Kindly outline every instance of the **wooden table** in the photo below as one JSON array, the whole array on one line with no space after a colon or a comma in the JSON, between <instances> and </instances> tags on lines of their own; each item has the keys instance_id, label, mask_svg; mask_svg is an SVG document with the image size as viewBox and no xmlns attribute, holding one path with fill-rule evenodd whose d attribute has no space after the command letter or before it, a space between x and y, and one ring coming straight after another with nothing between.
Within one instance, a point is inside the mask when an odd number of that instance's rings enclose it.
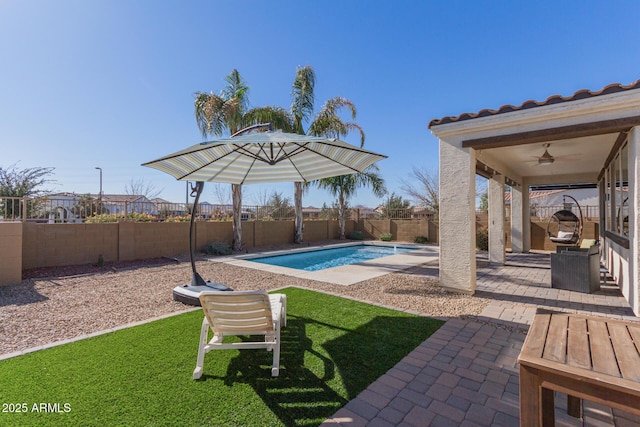
<instances>
[{"instance_id":1,"label":"wooden table","mask_svg":"<svg viewBox=\"0 0 640 427\"><path fill-rule=\"evenodd\" d=\"M568 394L568 413L575 417L581 417L581 399L586 399L629 412L640 416L640 322L629 322L599 317L549 311L538 309L519 356L520 370L520 426L554 425L554 390Z\"/></svg>"}]
</instances>

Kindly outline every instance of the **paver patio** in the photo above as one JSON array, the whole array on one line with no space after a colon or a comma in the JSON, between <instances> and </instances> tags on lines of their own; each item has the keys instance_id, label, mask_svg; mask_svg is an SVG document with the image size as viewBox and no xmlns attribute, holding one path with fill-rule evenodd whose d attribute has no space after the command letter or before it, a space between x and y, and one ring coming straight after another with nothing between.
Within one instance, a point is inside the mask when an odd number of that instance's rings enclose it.
<instances>
[{"instance_id":1,"label":"paver patio","mask_svg":"<svg viewBox=\"0 0 640 427\"><path fill-rule=\"evenodd\" d=\"M583 312L625 319L637 320L628 304L615 286L606 286L596 294L585 294L551 288L549 254L507 254L506 265L490 265L486 260L486 254L478 256L477 295L493 300L476 319L451 319L433 335L322 425L369 426L519 426L519 388L517 358L537 307L576 312ZM632 415L584 400L583 420L566 415L566 395L558 394L556 398L556 426L640 426L640 421Z\"/></svg>"}]
</instances>

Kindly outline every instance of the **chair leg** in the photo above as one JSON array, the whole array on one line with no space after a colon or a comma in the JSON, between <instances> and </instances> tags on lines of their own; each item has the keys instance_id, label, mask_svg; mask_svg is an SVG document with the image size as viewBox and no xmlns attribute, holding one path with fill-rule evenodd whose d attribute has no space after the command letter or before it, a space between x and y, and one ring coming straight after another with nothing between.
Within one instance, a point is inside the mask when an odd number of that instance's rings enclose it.
<instances>
[{"instance_id":1,"label":"chair leg","mask_svg":"<svg viewBox=\"0 0 640 427\"><path fill-rule=\"evenodd\" d=\"M282 322L282 327L286 327L287 325L287 320L286 316L287 308L287 298L286 294L283 294L283 297L281 298L282 304L282 310L281 314Z\"/></svg>"},{"instance_id":2,"label":"chair leg","mask_svg":"<svg viewBox=\"0 0 640 427\"><path fill-rule=\"evenodd\" d=\"M279 370L280 348L280 320L277 320L275 327L275 339L276 343L273 349L273 358L272 377L277 377L279 374Z\"/></svg>"},{"instance_id":3,"label":"chair leg","mask_svg":"<svg viewBox=\"0 0 640 427\"><path fill-rule=\"evenodd\" d=\"M200 337L196 368L193 373L193 379L197 379L201 378L203 371L203 366L205 353L205 348L207 344L209 325L205 316L202 324Z\"/></svg>"},{"instance_id":4,"label":"chair leg","mask_svg":"<svg viewBox=\"0 0 640 427\"><path fill-rule=\"evenodd\" d=\"M274 345L273 354L273 359L272 374L271 372L272 377L277 377L279 374L279 365L280 349L279 342L275 347Z\"/></svg>"}]
</instances>

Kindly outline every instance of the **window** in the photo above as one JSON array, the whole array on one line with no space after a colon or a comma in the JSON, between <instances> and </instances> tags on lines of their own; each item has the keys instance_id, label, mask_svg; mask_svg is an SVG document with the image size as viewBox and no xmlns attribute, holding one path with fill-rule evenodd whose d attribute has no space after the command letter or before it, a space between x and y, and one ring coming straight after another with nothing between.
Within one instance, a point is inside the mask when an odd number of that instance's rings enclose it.
<instances>
[{"instance_id":1,"label":"window","mask_svg":"<svg viewBox=\"0 0 640 427\"><path fill-rule=\"evenodd\" d=\"M600 182L602 190L601 209L605 210L601 215L601 220L604 225L606 230L621 236L629 236L628 217L628 144L625 143L615 155L613 160L609 164Z\"/></svg>"},{"instance_id":2,"label":"window","mask_svg":"<svg viewBox=\"0 0 640 427\"><path fill-rule=\"evenodd\" d=\"M628 237L629 233L628 218L629 213L628 200L628 145L625 143L621 150L620 157L620 178L616 185L618 199L617 200L617 217L618 233Z\"/></svg>"},{"instance_id":3,"label":"window","mask_svg":"<svg viewBox=\"0 0 640 427\"><path fill-rule=\"evenodd\" d=\"M611 206L611 219L610 230L616 233L620 234L619 232L618 209L620 201L620 167L619 169L620 161L620 157L619 152L615 157L611 164L611 181L610 181L612 189Z\"/></svg>"},{"instance_id":4,"label":"window","mask_svg":"<svg viewBox=\"0 0 640 427\"><path fill-rule=\"evenodd\" d=\"M607 170L605 174L606 195L606 199L605 220L606 230L611 231L613 222L612 220L611 209L613 197L612 191L611 178L612 175L611 164Z\"/></svg>"}]
</instances>

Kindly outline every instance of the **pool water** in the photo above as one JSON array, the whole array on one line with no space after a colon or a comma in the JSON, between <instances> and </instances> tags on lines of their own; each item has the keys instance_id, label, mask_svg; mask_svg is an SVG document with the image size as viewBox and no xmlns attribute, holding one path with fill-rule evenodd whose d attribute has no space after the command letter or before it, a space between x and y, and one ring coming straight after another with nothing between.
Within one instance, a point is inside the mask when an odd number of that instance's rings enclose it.
<instances>
[{"instance_id":1,"label":"pool water","mask_svg":"<svg viewBox=\"0 0 640 427\"><path fill-rule=\"evenodd\" d=\"M338 248L327 249L274 256L254 258L250 259L250 261L302 270L309 271L316 271L339 266L347 265L398 254L413 250L415 248L363 245Z\"/></svg>"}]
</instances>

